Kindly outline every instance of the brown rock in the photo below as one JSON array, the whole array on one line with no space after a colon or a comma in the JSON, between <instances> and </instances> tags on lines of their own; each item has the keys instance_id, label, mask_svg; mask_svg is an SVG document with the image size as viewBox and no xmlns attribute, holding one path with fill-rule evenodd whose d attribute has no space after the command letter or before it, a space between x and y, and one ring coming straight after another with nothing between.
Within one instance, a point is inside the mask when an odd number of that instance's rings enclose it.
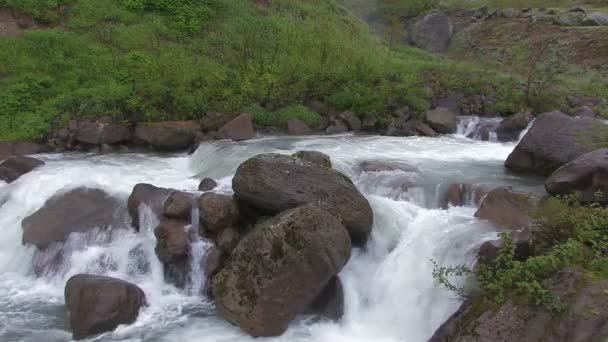
<instances>
[{"instance_id":1,"label":"brown rock","mask_svg":"<svg viewBox=\"0 0 608 342\"><path fill-rule=\"evenodd\" d=\"M325 287L321 293L315 299L309 309L310 312L314 314L319 315L323 318L335 321L339 321L342 317L344 313L344 295L342 283L338 276L334 276Z\"/></svg>"},{"instance_id":2,"label":"brown rock","mask_svg":"<svg viewBox=\"0 0 608 342\"><path fill-rule=\"evenodd\" d=\"M191 252L189 238L186 230L187 222L183 221L169 219L171 220L163 220L154 231L157 241L155 251L159 259L163 264L164 275L167 282L174 284L177 288L184 288L189 279L191 268L190 256Z\"/></svg>"},{"instance_id":3,"label":"brown rock","mask_svg":"<svg viewBox=\"0 0 608 342\"><path fill-rule=\"evenodd\" d=\"M442 206L446 208L448 204L454 206L463 206L468 204L472 204L479 205L484 197L488 192L485 187L466 183L454 183L449 186L447 190L444 198L442 201Z\"/></svg>"},{"instance_id":4,"label":"brown rock","mask_svg":"<svg viewBox=\"0 0 608 342\"><path fill-rule=\"evenodd\" d=\"M236 203L231 196L217 194L215 193L204 193L198 200L198 204L201 226L206 234L204 235L211 235L219 233L226 228L235 226L237 224L239 217L239 209Z\"/></svg>"},{"instance_id":5,"label":"brown rock","mask_svg":"<svg viewBox=\"0 0 608 342\"><path fill-rule=\"evenodd\" d=\"M210 191L216 188L218 185L216 181L210 178L204 178L199 185L198 190L202 192L205 192Z\"/></svg>"},{"instance_id":6,"label":"brown rock","mask_svg":"<svg viewBox=\"0 0 608 342\"><path fill-rule=\"evenodd\" d=\"M482 202L480 207L474 216L484 220L488 220L499 228L505 230L512 230L530 227L531 221L530 214L538 205L538 199L528 194L520 193L509 190L505 188L498 188L489 192Z\"/></svg>"},{"instance_id":7,"label":"brown rock","mask_svg":"<svg viewBox=\"0 0 608 342\"><path fill-rule=\"evenodd\" d=\"M200 124L194 121L168 121L164 122L141 122L137 124L135 132L135 137L157 149L162 150L181 150L189 148L194 142L197 134L200 130Z\"/></svg>"},{"instance_id":8,"label":"brown rock","mask_svg":"<svg viewBox=\"0 0 608 342\"><path fill-rule=\"evenodd\" d=\"M214 112L208 112L202 117L200 124L201 129L203 132L216 131L226 124L232 120L231 116L222 113Z\"/></svg>"},{"instance_id":9,"label":"brown rock","mask_svg":"<svg viewBox=\"0 0 608 342\"><path fill-rule=\"evenodd\" d=\"M304 122L303 121L298 119L293 118L288 120L287 121L287 132L291 135L307 135L312 133L312 129Z\"/></svg>"},{"instance_id":10,"label":"brown rock","mask_svg":"<svg viewBox=\"0 0 608 342\"><path fill-rule=\"evenodd\" d=\"M348 111L347 111L340 113L339 118L341 119L347 124L350 130L354 132L358 132L361 131L362 126L362 122L361 121L357 116L357 115L352 112Z\"/></svg>"},{"instance_id":11,"label":"brown rock","mask_svg":"<svg viewBox=\"0 0 608 342\"><path fill-rule=\"evenodd\" d=\"M520 133L525 129L534 118L530 112L522 112L508 117L502 120L499 125L495 130L497 137L499 141L516 141L519 137Z\"/></svg>"},{"instance_id":12,"label":"brown rock","mask_svg":"<svg viewBox=\"0 0 608 342\"><path fill-rule=\"evenodd\" d=\"M119 123L116 123L109 119L102 119L95 121L84 121L79 123L75 138L79 142L95 145L106 144L117 144L131 141L133 137L132 129L127 125Z\"/></svg>"},{"instance_id":13,"label":"brown rock","mask_svg":"<svg viewBox=\"0 0 608 342\"><path fill-rule=\"evenodd\" d=\"M10 183L14 181L18 178L25 174L30 172L36 168L44 165L45 163L37 159L29 157L18 156L7 159L0 163L0 169L2 169L2 172L0 172L0 180Z\"/></svg>"},{"instance_id":14,"label":"brown rock","mask_svg":"<svg viewBox=\"0 0 608 342\"><path fill-rule=\"evenodd\" d=\"M247 140L251 139L255 137L255 133L251 117L249 114L244 113L238 116L228 123L221 128L219 130L217 134L218 139L230 139L236 141L240 141Z\"/></svg>"},{"instance_id":15,"label":"brown rock","mask_svg":"<svg viewBox=\"0 0 608 342\"><path fill-rule=\"evenodd\" d=\"M217 244L221 249L230 254L238 244L240 240L241 236L240 232L237 228L231 227L227 227L220 232L215 239Z\"/></svg>"},{"instance_id":16,"label":"brown rock","mask_svg":"<svg viewBox=\"0 0 608 342\"><path fill-rule=\"evenodd\" d=\"M191 194L179 191L175 191L165 200L163 212L166 217L184 220L191 222L191 215L194 199Z\"/></svg>"},{"instance_id":17,"label":"brown rock","mask_svg":"<svg viewBox=\"0 0 608 342\"><path fill-rule=\"evenodd\" d=\"M329 156L323 153L315 151L299 151L291 156L322 166L331 168L332 166L331 160Z\"/></svg>"},{"instance_id":18,"label":"brown rock","mask_svg":"<svg viewBox=\"0 0 608 342\"><path fill-rule=\"evenodd\" d=\"M143 217L140 213L140 209L144 206L148 207L153 214L158 218L160 218L163 212L165 200L174 192L174 190L156 187L149 184L140 183L135 186L128 200L128 210L132 220L132 224L138 231L140 222Z\"/></svg>"},{"instance_id":19,"label":"brown rock","mask_svg":"<svg viewBox=\"0 0 608 342\"><path fill-rule=\"evenodd\" d=\"M435 109L430 111L426 115L425 120L430 126L433 130L439 133L446 134L455 133L457 129L457 117L455 113L451 111L446 108L439 107Z\"/></svg>"}]
</instances>

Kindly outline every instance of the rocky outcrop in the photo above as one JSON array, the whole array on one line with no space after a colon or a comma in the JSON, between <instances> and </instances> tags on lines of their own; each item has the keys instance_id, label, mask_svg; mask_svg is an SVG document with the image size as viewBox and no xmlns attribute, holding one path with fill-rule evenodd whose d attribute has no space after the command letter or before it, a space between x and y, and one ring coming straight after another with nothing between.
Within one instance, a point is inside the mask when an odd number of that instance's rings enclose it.
<instances>
[{"instance_id":1,"label":"rocky outcrop","mask_svg":"<svg viewBox=\"0 0 608 342\"><path fill-rule=\"evenodd\" d=\"M529 112L524 112L515 114L503 119L495 130L498 140L502 142L511 141L517 141L521 132L526 129L529 124L533 119L533 115Z\"/></svg>"},{"instance_id":2,"label":"rocky outcrop","mask_svg":"<svg viewBox=\"0 0 608 342\"><path fill-rule=\"evenodd\" d=\"M141 122L136 125L135 136L136 139L159 150L183 150L188 148L195 142L195 138L200 131L200 124L194 121L166 121L164 122Z\"/></svg>"},{"instance_id":3,"label":"rocky outcrop","mask_svg":"<svg viewBox=\"0 0 608 342\"><path fill-rule=\"evenodd\" d=\"M22 221L23 235L23 243L34 245L42 250L54 242L65 241L70 234L77 232L85 232L96 228L101 229L106 229L123 226L126 220L126 213L122 204L119 200L98 189L79 188L54 196L47 201L42 208L27 217Z\"/></svg>"},{"instance_id":4,"label":"rocky outcrop","mask_svg":"<svg viewBox=\"0 0 608 342\"><path fill-rule=\"evenodd\" d=\"M219 129L216 135L217 139L228 139L236 141L242 141L251 139L255 137L255 133L252 120L250 114L243 113L235 118Z\"/></svg>"},{"instance_id":5,"label":"rocky outcrop","mask_svg":"<svg viewBox=\"0 0 608 342\"><path fill-rule=\"evenodd\" d=\"M44 165L45 163L37 159L29 157L17 156L19 157L12 157L0 163L0 181L3 181L7 183L10 183L16 180L23 175L30 172L36 168Z\"/></svg>"},{"instance_id":6,"label":"rocky outcrop","mask_svg":"<svg viewBox=\"0 0 608 342\"><path fill-rule=\"evenodd\" d=\"M562 195L577 194L580 199L585 202L604 202L608 201L608 149L605 148L585 154L564 165L551 174L551 176L546 180L545 185L547 192L553 195Z\"/></svg>"},{"instance_id":7,"label":"rocky outcrop","mask_svg":"<svg viewBox=\"0 0 608 342\"><path fill-rule=\"evenodd\" d=\"M70 317L70 323L74 339L78 340L116 329L120 325L134 323L138 317L140 309L146 305L146 298L144 292L135 285L118 279L102 276L79 274L70 278L66 284L65 291L65 301Z\"/></svg>"},{"instance_id":8,"label":"rocky outcrop","mask_svg":"<svg viewBox=\"0 0 608 342\"><path fill-rule=\"evenodd\" d=\"M439 107L435 109L428 112L425 117L425 121L429 124L432 129L439 133L448 134L455 133L457 129L457 117L455 113L451 111L446 108Z\"/></svg>"},{"instance_id":9,"label":"rocky outcrop","mask_svg":"<svg viewBox=\"0 0 608 342\"><path fill-rule=\"evenodd\" d=\"M212 290L220 315L253 336L278 336L285 332L290 322L298 315L305 312L333 277L337 274L350 258L351 248L349 236L339 219L327 212L312 205L305 205L284 212L272 219L257 225L241 241L233 252L227 264L212 280Z\"/></svg>"},{"instance_id":10,"label":"rocky outcrop","mask_svg":"<svg viewBox=\"0 0 608 342\"><path fill-rule=\"evenodd\" d=\"M186 229L188 222L179 220L168 219L162 221L154 231L157 242L156 243L155 251L163 266L165 280L179 288L184 288L188 281L191 269L191 264L190 260L191 250L189 238Z\"/></svg>"},{"instance_id":11,"label":"rocky outcrop","mask_svg":"<svg viewBox=\"0 0 608 342\"><path fill-rule=\"evenodd\" d=\"M315 151L298 151L291 156L313 163L325 167L331 168L332 166L331 160L329 156L323 153Z\"/></svg>"},{"instance_id":12,"label":"rocky outcrop","mask_svg":"<svg viewBox=\"0 0 608 342\"><path fill-rule=\"evenodd\" d=\"M498 188L489 192L484 198L475 216L480 219L489 221L500 229L505 230L515 230L529 227L531 223L530 213L538 206L538 199L529 194L515 192L505 188Z\"/></svg>"},{"instance_id":13,"label":"rocky outcrop","mask_svg":"<svg viewBox=\"0 0 608 342\"><path fill-rule=\"evenodd\" d=\"M203 132L210 132L217 131L233 119L233 117L222 113L216 112L208 112L203 115L200 121L200 127Z\"/></svg>"},{"instance_id":14,"label":"rocky outcrop","mask_svg":"<svg viewBox=\"0 0 608 342\"><path fill-rule=\"evenodd\" d=\"M147 207L151 213L157 218L161 218L164 208L165 200L175 191L173 190L164 188L160 188L149 184L140 183L135 186L128 200L128 210L132 220L132 225L137 229L139 229L140 222L144 217L143 213L140 212L143 206Z\"/></svg>"},{"instance_id":15,"label":"rocky outcrop","mask_svg":"<svg viewBox=\"0 0 608 342\"><path fill-rule=\"evenodd\" d=\"M604 124L599 120L588 118L574 118L560 112L553 112L539 115L526 135L520 142L506 160L505 165L508 169L516 172L546 176L565 164L594 149L594 145L601 140Z\"/></svg>"},{"instance_id":16,"label":"rocky outcrop","mask_svg":"<svg viewBox=\"0 0 608 342\"><path fill-rule=\"evenodd\" d=\"M309 203L317 205L342 218L349 232L354 243L360 245L365 243L371 231L373 216L369 203L356 188L348 177L336 171L298 158L276 154L263 154L252 158L240 165L233 180L233 186L235 197L238 201L250 206L264 214L274 214Z\"/></svg>"},{"instance_id":17,"label":"rocky outcrop","mask_svg":"<svg viewBox=\"0 0 608 342\"><path fill-rule=\"evenodd\" d=\"M216 188L218 185L216 181L210 178L204 178L200 183L198 189L200 191L205 192L210 191Z\"/></svg>"},{"instance_id":18,"label":"rocky outcrop","mask_svg":"<svg viewBox=\"0 0 608 342\"><path fill-rule=\"evenodd\" d=\"M606 293L608 281L595 281L576 269L564 269L542 283L547 288L553 297L565 305L565 312L558 315L552 313L543 306L535 306L523 303L514 298L508 298L503 304L497 305L478 299L466 301L454 315L436 331L430 342L510 342L515 341L538 342L549 341L572 342L604 342L608 337L608 297Z\"/></svg>"},{"instance_id":19,"label":"rocky outcrop","mask_svg":"<svg viewBox=\"0 0 608 342\"><path fill-rule=\"evenodd\" d=\"M449 17L443 11L435 10L427 14L421 19L414 24L411 34L411 38L414 45L420 48L431 52L438 53L444 52L449 46L454 30L453 26Z\"/></svg>"},{"instance_id":20,"label":"rocky outcrop","mask_svg":"<svg viewBox=\"0 0 608 342\"><path fill-rule=\"evenodd\" d=\"M293 135L307 135L312 133L312 129L304 122L301 120L294 118L287 120L287 130L288 134Z\"/></svg>"}]
</instances>

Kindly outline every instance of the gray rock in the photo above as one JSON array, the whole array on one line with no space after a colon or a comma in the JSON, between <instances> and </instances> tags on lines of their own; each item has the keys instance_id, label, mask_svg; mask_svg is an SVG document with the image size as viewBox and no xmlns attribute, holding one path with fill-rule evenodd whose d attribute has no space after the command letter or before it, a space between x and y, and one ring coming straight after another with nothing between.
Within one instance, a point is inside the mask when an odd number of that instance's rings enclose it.
<instances>
[{"instance_id":1,"label":"gray rock","mask_svg":"<svg viewBox=\"0 0 608 342\"><path fill-rule=\"evenodd\" d=\"M210 191L216 188L218 185L216 181L210 178L204 178L199 185L198 190L201 191L205 192Z\"/></svg>"},{"instance_id":2,"label":"gray rock","mask_svg":"<svg viewBox=\"0 0 608 342\"><path fill-rule=\"evenodd\" d=\"M457 117L455 113L446 108L439 107L435 109L428 112L425 117L425 121L430 125L432 129L439 133L448 134L455 133L457 129Z\"/></svg>"},{"instance_id":3,"label":"gray rock","mask_svg":"<svg viewBox=\"0 0 608 342\"><path fill-rule=\"evenodd\" d=\"M156 255L163 265L164 276L166 281L174 285L179 288L184 288L188 282L190 277L191 265L190 259L191 253L191 248L189 238L186 229L188 222L180 220L168 219L161 222L154 232L157 241L155 248Z\"/></svg>"},{"instance_id":4,"label":"gray rock","mask_svg":"<svg viewBox=\"0 0 608 342\"><path fill-rule=\"evenodd\" d=\"M94 145L107 144L117 144L131 141L133 137L133 132L130 126L125 124L115 122L109 119L101 119L96 121L83 121L78 123L78 127L75 136L75 140L82 143Z\"/></svg>"},{"instance_id":5,"label":"gray rock","mask_svg":"<svg viewBox=\"0 0 608 342\"><path fill-rule=\"evenodd\" d=\"M14 181L23 175L28 173L37 168L46 164L44 162L34 158L28 157L19 156L15 157L12 157L0 163L0 169L4 170L0 174L0 180L10 183Z\"/></svg>"},{"instance_id":6,"label":"gray rock","mask_svg":"<svg viewBox=\"0 0 608 342\"><path fill-rule=\"evenodd\" d=\"M165 200L176 190L161 188L148 184L140 183L135 186L128 200L128 210L132 220L132 225L139 230L140 219L144 218L140 214L140 209L144 206L148 207L157 219L161 217L164 209Z\"/></svg>"},{"instance_id":7,"label":"gray rock","mask_svg":"<svg viewBox=\"0 0 608 342\"><path fill-rule=\"evenodd\" d=\"M510 116L502 120L498 126L495 130L498 140L502 142L511 141L515 141L518 139L521 132L528 127L529 124L534 118L530 112L522 112Z\"/></svg>"},{"instance_id":8,"label":"gray rock","mask_svg":"<svg viewBox=\"0 0 608 342\"><path fill-rule=\"evenodd\" d=\"M586 26L607 26L608 24L608 15L600 12L594 12L590 14L583 20L583 25Z\"/></svg>"},{"instance_id":9,"label":"gray rock","mask_svg":"<svg viewBox=\"0 0 608 342\"><path fill-rule=\"evenodd\" d=\"M326 133L329 134L339 134L343 133L348 132L348 127L346 123L344 121L340 120L333 120L333 121L328 128L327 126Z\"/></svg>"},{"instance_id":10,"label":"gray rock","mask_svg":"<svg viewBox=\"0 0 608 342\"><path fill-rule=\"evenodd\" d=\"M454 30L453 26L449 17L443 12L438 10L434 10L424 16L424 17L414 24L412 35L412 40L415 46L428 51L436 53L444 52L449 46Z\"/></svg>"},{"instance_id":11,"label":"gray rock","mask_svg":"<svg viewBox=\"0 0 608 342\"><path fill-rule=\"evenodd\" d=\"M305 123L301 120L294 118L287 120L287 132L291 135L307 135L312 133L312 129Z\"/></svg>"},{"instance_id":12,"label":"gray rock","mask_svg":"<svg viewBox=\"0 0 608 342\"><path fill-rule=\"evenodd\" d=\"M255 136L255 132L250 114L244 113L235 118L219 129L218 133L216 135L218 139L228 139L236 141L241 141L253 139Z\"/></svg>"},{"instance_id":13,"label":"gray rock","mask_svg":"<svg viewBox=\"0 0 608 342\"><path fill-rule=\"evenodd\" d=\"M592 118L597 116L593 109L587 106L583 106L577 109L573 112L573 116L582 117L587 117Z\"/></svg>"},{"instance_id":14,"label":"gray rock","mask_svg":"<svg viewBox=\"0 0 608 342\"><path fill-rule=\"evenodd\" d=\"M193 145L197 134L200 130L200 124L194 121L168 121L164 122L141 122L137 124L135 132L135 137L157 149L162 150L181 150L186 149Z\"/></svg>"},{"instance_id":15,"label":"gray rock","mask_svg":"<svg viewBox=\"0 0 608 342\"><path fill-rule=\"evenodd\" d=\"M475 214L476 217L490 222L502 230L515 230L529 227L531 223L530 213L537 207L539 200L532 195L523 193L516 192L503 188L498 188L489 192L484 198L478 210Z\"/></svg>"},{"instance_id":16,"label":"gray rock","mask_svg":"<svg viewBox=\"0 0 608 342\"><path fill-rule=\"evenodd\" d=\"M358 132L361 131L362 127L362 122L353 112L347 111L340 114L339 117L341 119L347 124L350 130L354 132Z\"/></svg>"},{"instance_id":17,"label":"gray rock","mask_svg":"<svg viewBox=\"0 0 608 342\"><path fill-rule=\"evenodd\" d=\"M331 160L329 156L323 153L315 151L298 151L291 156L313 163L325 167L331 168L332 166Z\"/></svg>"}]
</instances>

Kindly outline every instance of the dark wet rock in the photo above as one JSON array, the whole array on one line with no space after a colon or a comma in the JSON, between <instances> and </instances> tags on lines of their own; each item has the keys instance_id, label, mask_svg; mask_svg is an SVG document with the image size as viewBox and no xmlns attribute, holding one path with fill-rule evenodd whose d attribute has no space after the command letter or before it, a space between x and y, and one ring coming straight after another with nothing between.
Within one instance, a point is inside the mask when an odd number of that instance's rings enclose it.
<instances>
[{"instance_id":1,"label":"dark wet rock","mask_svg":"<svg viewBox=\"0 0 608 342\"><path fill-rule=\"evenodd\" d=\"M435 109L428 112L425 117L425 120L430 126L433 130L439 133L446 134L455 133L457 129L457 117L455 113L446 108L439 107Z\"/></svg>"},{"instance_id":2,"label":"dark wet rock","mask_svg":"<svg viewBox=\"0 0 608 342\"><path fill-rule=\"evenodd\" d=\"M361 172L390 172L394 171L411 172L419 173L420 171L416 166L409 164L405 162L398 161L376 160L367 160L359 163L358 166Z\"/></svg>"},{"instance_id":3,"label":"dark wet rock","mask_svg":"<svg viewBox=\"0 0 608 342\"><path fill-rule=\"evenodd\" d=\"M203 267L205 274L209 280L213 278L224 266L228 257L228 256L222 249L217 246L213 246L206 251Z\"/></svg>"},{"instance_id":4,"label":"dark wet rock","mask_svg":"<svg viewBox=\"0 0 608 342\"><path fill-rule=\"evenodd\" d=\"M354 132L358 132L361 131L362 127L362 123L358 116L352 112L348 111L346 111L341 113L338 117L345 122L350 130Z\"/></svg>"},{"instance_id":5,"label":"dark wet rock","mask_svg":"<svg viewBox=\"0 0 608 342\"><path fill-rule=\"evenodd\" d=\"M140 222L144 216L139 210L144 206L149 208L152 214L154 214L156 218L160 218L163 212L165 200L175 191L173 190L164 188L160 188L149 184L140 183L135 186L128 200L128 210L132 220L132 224L135 228L139 229Z\"/></svg>"},{"instance_id":6,"label":"dark wet rock","mask_svg":"<svg viewBox=\"0 0 608 342\"><path fill-rule=\"evenodd\" d=\"M505 188L498 188L489 192L484 198L478 210L475 214L475 217L488 221L495 225L500 229L505 230L513 230L530 227L531 222L530 214L538 205L538 198L531 196L533 195L513 191Z\"/></svg>"},{"instance_id":7,"label":"dark wet rock","mask_svg":"<svg viewBox=\"0 0 608 342\"><path fill-rule=\"evenodd\" d=\"M253 336L278 336L285 332L290 322L300 314L304 313L333 277L337 274L350 258L351 246L347 231L338 218L313 205L307 205L285 211L274 218L257 225L241 241L233 252L225 267L212 279L212 289L220 315Z\"/></svg>"},{"instance_id":8,"label":"dark wet rock","mask_svg":"<svg viewBox=\"0 0 608 342\"><path fill-rule=\"evenodd\" d=\"M155 251L164 268L164 272L165 280L179 288L184 288L188 280L191 269L191 264L190 260L191 250L189 238L186 228L188 222L178 220L168 219L161 222L154 232L157 240Z\"/></svg>"},{"instance_id":9,"label":"dark wet rock","mask_svg":"<svg viewBox=\"0 0 608 342\"><path fill-rule=\"evenodd\" d=\"M577 194L580 199L585 202L604 202L608 201L608 149L604 148L583 155L557 169L546 181L545 185L547 192L553 195L564 195Z\"/></svg>"},{"instance_id":10,"label":"dark wet rock","mask_svg":"<svg viewBox=\"0 0 608 342\"><path fill-rule=\"evenodd\" d=\"M190 222L194 199L193 195L188 193L179 191L175 191L165 200L164 205L163 213L165 217L185 220Z\"/></svg>"},{"instance_id":11,"label":"dark wet rock","mask_svg":"<svg viewBox=\"0 0 608 342\"><path fill-rule=\"evenodd\" d=\"M212 193L206 193L199 197L197 204L199 209L200 220L200 224L205 236L217 234L226 228L236 226L239 219L239 209L235 201L231 196Z\"/></svg>"},{"instance_id":12,"label":"dark wet rock","mask_svg":"<svg viewBox=\"0 0 608 342\"><path fill-rule=\"evenodd\" d=\"M449 205L456 206L475 205L479 205L484 197L488 192L487 187L466 183L452 183L447 189L442 199L441 207L446 207Z\"/></svg>"},{"instance_id":13,"label":"dark wet rock","mask_svg":"<svg viewBox=\"0 0 608 342\"><path fill-rule=\"evenodd\" d=\"M0 163L0 168L5 170L1 172L0 179L8 183L12 182L23 175L30 172L36 168L44 165L44 162L34 158L28 157L19 156L15 157L12 157Z\"/></svg>"},{"instance_id":14,"label":"dark wet rock","mask_svg":"<svg viewBox=\"0 0 608 342\"><path fill-rule=\"evenodd\" d=\"M102 276L79 274L70 278L66 284L65 291L65 298L66 306L69 312L71 326L74 339L78 340L116 329L120 325L134 323L138 316L140 309L146 305L146 298L144 292L135 285L119 279Z\"/></svg>"},{"instance_id":15,"label":"dark wet rock","mask_svg":"<svg viewBox=\"0 0 608 342\"><path fill-rule=\"evenodd\" d=\"M567 268L555 274L549 279L543 281L543 286L547 288L552 296L564 304L565 312L557 315L552 313L544 306L535 306L523 303L515 298L507 298L503 304L497 306L480 299L474 299L464 302L456 313L436 331L430 342L484 342L488 341L503 342L521 341L532 342L557 341L572 342L604 342L608 337L608 297L606 293L608 280L598 281L591 279L584 273L575 269Z\"/></svg>"},{"instance_id":16,"label":"dark wet rock","mask_svg":"<svg viewBox=\"0 0 608 342\"><path fill-rule=\"evenodd\" d=\"M329 156L323 153L315 151L298 151L291 156L313 163L322 166L331 168L332 166L331 160Z\"/></svg>"},{"instance_id":17,"label":"dark wet rock","mask_svg":"<svg viewBox=\"0 0 608 342\"><path fill-rule=\"evenodd\" d=\"M569 9L569 12L580 13L586 14L587 13L585 9L582 5L576 5Z\"/></svg>"},{"instance_id":18,"label":"dark wet rock","mask_svg":"<svg viewBox=\"0 0 608 342\"><path fill-rule=\"evenodd\" d=\"M312 133L312 129L304 122L301 120L294 118L287 120L287 132L291 135L307 135Z\"/></svg>"},{"instance_id":19,"label":"dark wet rock","mask_svg":"<svg viewBox=\"0 0 608 342\"><path fill-rule=\"evenodd\" d=\"M194 121L168 121L164 122L141 122L136 125L135 136L138 140L142 141L156 149L163 150L184 150L188 148L194 143L196 135L200 130L200 124Z\"/></svg>"},{"instance_id":20,"label":"dark wet rock","mask_svg":"<svg viewBox=\"0 0 608 342\"><path fill-rule=\"evenodd\" d=\"M250 114L244 113L235 118L219 129L216 135L218 139L228 139L236 141L242 141L251 139L255 137L255 133L252 120Z\"/></svg>"},{"instance_id":21,"label":"dark wet rock","mask_svg":"<svg viewBox=\"0 0 608 342\"><path fill-rule=\"evenodd\" d=\"M449 17L443 12L438 10L434 10L427 14L420 20L414 24L411 37L414 44L418 47L431 52L438 53L445 51L449 46L454 30L453 26Z\"/></svg>"},{"instance_id":22,"label":"dark wet rock","mask_svg":"<svg viewBox=\"0 0 608 342\"><path fill-rule=\"evenodd\" d=\"M23 233L23 243L34 245L41 249L46 247L53 242L65 241L70 234L78 232L85 232L96 228L101 229L117 228L123 226L126 220L126 215L122 202L99 189L78 188L68 192L54 196L47 201L42 208L27 217L22 221Z\"/></svg>"},{"instance_id":23,"label":"dark wet rock","mask_svg":"<svg viewBox=\"0 0 608 342\"><path fill-rule=\"evenodd\" d=\"M240 165L233 180L233 188L237 200L250 206L265 214L275 214L304 204L311 203L319 206L342 218L349 232L354 243L360 245L365 243L371 231L373 216L369 203L357 189L348 177L330 168L322 167L318 165L298 158L276 154L263 154L252 158Z\"/></svg>"},{"instance_id":24,"label":"dark wet rock","mask_svg":"<svg viewBox=\"0 0 608 342\"><path fill-rule=\"evenodd\" d=\"M227 253L230 254L238 244L240 240L241 236L240 231L236 228L232 227L227 227L217 234L215 238L215 243Z\"/></svg>"},{"instance_id":25,"label":"dark wet rock","mask_svg":"<svg viewBox=\"0 0 608 342\"><path fill-rule=\"evenodd\" d=\"M344 293L342 283L338 276L334 276L317 297L309 308L310 313L321 316L322 318L334 321L339 321L342 317L344 313Z\"/></svg>"},{"instance_id":26,"label":"dark wet rock","mask_svg":"<svg viewBox=\"0 0 608 342\"><path fill-rule=\"evenodd\" d=\"M78 127L75 134L75 140L79 142L92 145L109 144L117 144L131 141L133 137L133 132L130 126L125 124L113 122L111 119L101 119L96 121L83 121L78 123Z\"/></svg>"},{"instance_id":27,"label":"dark wet rock","mask_svg":"<svg viewBox=\"0 0 608 342\"><path fill-rule=\"evenodd\" d=\"M210 191L216 188L218 185L216 181L210 178L204 178L200 183L198 189L200 191L205 192Z\"/></svg>"},{"instance_id":28,"label":"dark wet rock","mask_svg":"<svg viewBox=\"0 0 608 342\"><path fill-rule=\"evenodd\" d=\"M525 129L533 119L532 113L528 112L524 112L515 114L503 119L495 130L498 140L503 142L508 141L516 141L519 137L520 133Z\"/></svg>"},{"instance_id":29,"label":"dark wet rock","mask_svg":"<svg viewBox=\"0 0 608 342\"><path fill-rule=\"evenodd\" d=\"M345 122L339 119L334 119L326 129L326 133L329 134L338 134L348 132L349 127L348 126Z\"/></svg>"},{"instance_id":30,"label":"dark wet rock","mask_svg":"<svg viewBox=\"0 0 608 342\"><path fill-rule=\"evenodd\" d=\"M546 176L565 164L586 153L593 151L596 143L602 141L602 136L605 132L605 125L599 120L588 118L574 118L560 112L553 112L539 115L526 135L520 142L506 160L505 165L508 169L516 172Z\"/></svg>"}]
</instances>

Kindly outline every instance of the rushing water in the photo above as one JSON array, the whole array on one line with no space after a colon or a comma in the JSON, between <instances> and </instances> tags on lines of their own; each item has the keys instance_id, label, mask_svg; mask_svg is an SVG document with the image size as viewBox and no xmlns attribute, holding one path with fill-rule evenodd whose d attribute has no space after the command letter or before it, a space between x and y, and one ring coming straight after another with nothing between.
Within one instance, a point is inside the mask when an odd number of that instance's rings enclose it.
<instances>
[{"instance_id":1,"label":"rushing water","mask_svg":"<svg viewBox=\"0 0 608 342\"><path fill-rule=\"evenodd\" d=\"M372 237L365 249L355 249L351 259L340 275L345 288L346 313L340 323L317 322L304 317L294 322L285 335L268 341L350 341L411 342L426 341L434 331L460 305L450 293L438 287L433 280L431 258L445 264L473 264L475 249L484 241L497 236L491 226L474 218L475 207L451 207L446 210L440 209L441 193L452 182L468 182L493 186L506 185L528 191L541 191L539 180L522 178L505 173L502 164L515 145L470 140L457 135L438 138L359 137L345 135L329 137L280 138L262 138L242 143L221 141L202 145L194 155L153 155L131 154L99 156L78 154L39 155L47 164L9 185L0 184L0 293L0 341L65 341L71 338L64 305L63 293L65 282L72 275L79 273L105 274L134 282L145 291L149 304L141 313L136 323L96 337L94 341L255 341L215 315L212 302L197 295L202 287L203 274L194 275L201 281L192 283L185 292L164 283L162 267L155 256L153 230L157 222L150 214L143 217L140 233L133 233L126 219L123 228L105 232L72 235L67 243L70 253L58 271L40 278L33 277L32 271L35 249L21 245L21 220L38 209L54 194L80 186L98 187L126 200L135 184L141 182L184 190L195 190L202 176L218 179L220 192L231 193L231 179L238 165L251 156L265 152L291 153L298 150L317 150L330 155L335 168L349 175L370 201L375 217ZM387 160L404 161L417 167L421 172L361 172L357 164L364 160ZM202 256L209 243L198 239L192 248ZM416 185L408 188L394 187L394 181L403 179Z\"/></svg>"}]
</instances>

